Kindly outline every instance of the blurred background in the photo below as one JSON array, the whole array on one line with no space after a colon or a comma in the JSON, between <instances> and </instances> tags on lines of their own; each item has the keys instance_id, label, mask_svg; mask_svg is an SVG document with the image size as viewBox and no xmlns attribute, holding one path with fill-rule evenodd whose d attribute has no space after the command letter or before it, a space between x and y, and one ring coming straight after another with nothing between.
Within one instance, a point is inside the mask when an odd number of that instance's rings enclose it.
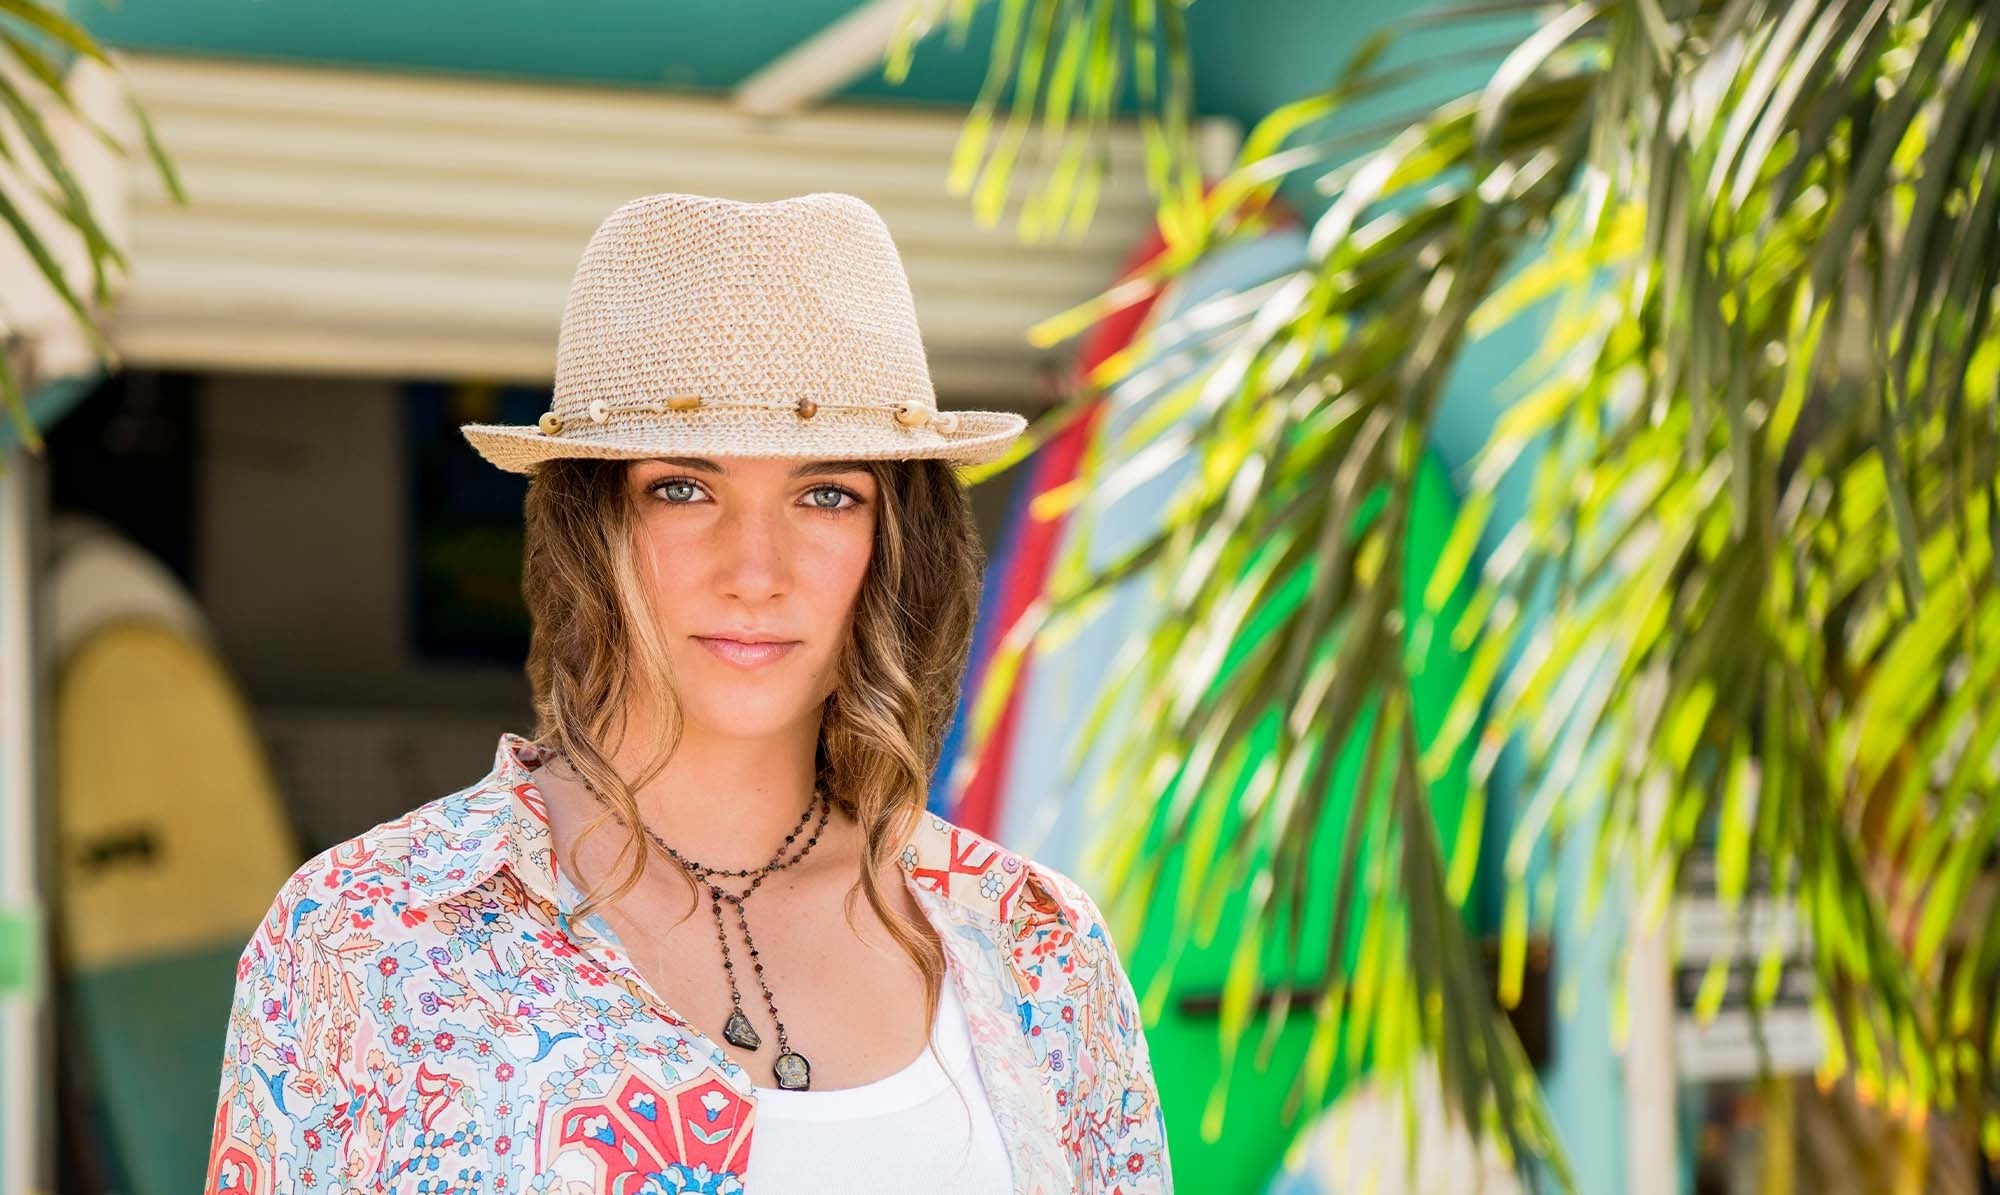
<instances>
[{"instance_id":1,"label":"blurred background","mask_svg":"<svg viewBox=\"0 0 2000 1195\"><path fill-rule=\"evenodd\" d=\"M188 1192L202 1180L236 956L278 886L303 859L484 774L499 730L530 730L519 565L523 479L486 466L456 432L465 421L530 423L545 408L568 275L595 223L629 197L674 189L759 201L824 189L857 193L882 212L907 264L941 404L1029 415L1022 453L967 476L990 561L972 664L930 806L1100 892L1143 1003L1180 1189L1194 1193L1996 1191L2000 938L1991 915L2000 824L1999 421L2000 15L1969 1L1376 5L1353 0L607 3L557 14L514 0L432 3L0 1L0 867L0 1192Z\"/></svg>"}]
</instances>

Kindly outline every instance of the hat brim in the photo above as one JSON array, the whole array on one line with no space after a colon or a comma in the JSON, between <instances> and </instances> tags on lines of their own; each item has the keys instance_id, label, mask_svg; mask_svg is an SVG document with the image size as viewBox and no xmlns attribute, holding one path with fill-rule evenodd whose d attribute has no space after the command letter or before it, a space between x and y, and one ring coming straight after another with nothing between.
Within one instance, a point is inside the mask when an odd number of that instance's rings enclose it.
<instances>
[{"instance_id":1,"label":"hat brim","mask_svg":"<svg viewBox=\"0 0 2000 1195\"><path fill-rule=\"evenodd\" d=\"M961 465L986 463L1003 455L1026 427L1026 417L1014 412L960 410L957 427L948 435L929 427L909 428L879 417L862 426L819 418L811 424L755 421L716 426L666 425L656 422L584 428L577 434L546 435L536 425L464 424L459 430L484 459L506 471L531 474L545 460L558 458L639 459L669 455L811 459L943 459Z\"/></svg>"}]
</instances>

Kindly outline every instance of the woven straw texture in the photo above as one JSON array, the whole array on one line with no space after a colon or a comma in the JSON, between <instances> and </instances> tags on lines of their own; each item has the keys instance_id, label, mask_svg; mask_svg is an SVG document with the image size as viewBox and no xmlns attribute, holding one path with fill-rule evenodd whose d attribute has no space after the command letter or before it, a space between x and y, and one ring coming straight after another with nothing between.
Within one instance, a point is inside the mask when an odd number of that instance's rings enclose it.
<instances>
[{"instance_id":1,"label":"woven straw texture","mask_svg":"<svg viewBox=\"0 0 2000 1195\"><path fill-rule=\"evenodd\" d=\"M538 425L466 424L461 432L487 460L508 471L527 472L551 457L636 458L667 454L859 459L934 457L967 464L996 459L1027 426L1017 412L938 410L906 273L885 223L869 204L851 194L820 192L762 203L666 192L627 201L602 221L585 246L560 324L552 405Z\"/></svg>"}]
</instances>

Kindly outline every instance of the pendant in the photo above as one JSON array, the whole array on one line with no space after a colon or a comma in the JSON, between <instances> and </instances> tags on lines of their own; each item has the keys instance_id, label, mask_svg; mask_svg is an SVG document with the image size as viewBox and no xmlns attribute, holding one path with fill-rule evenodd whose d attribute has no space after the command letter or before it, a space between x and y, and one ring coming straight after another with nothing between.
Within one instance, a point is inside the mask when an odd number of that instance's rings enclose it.
<instances>
[{"instance_id":1,"label":"pendant","mask_svg":"<svg viewBox=\"0 0 2000 1195\"><path fill-rule=\"evenodd\" d=\"M724 1027L723 1034L726 1040L744 1049L758 1049L762 1040L741 1008L733 1010Z\"/></svg>"},{"instance_id":2,"label":"pendant","mask_svg":"<svg viewBox=\"0 0 2000 1195\"><path fill-rule=\"evenodd\" d=\"M805 1057L793 1051L786 1051L778 1056L774 1064L774 1069L780 1089L797 1090L806 1090L809 1085L809 1064Z\"/></svg>"}]
</instances>

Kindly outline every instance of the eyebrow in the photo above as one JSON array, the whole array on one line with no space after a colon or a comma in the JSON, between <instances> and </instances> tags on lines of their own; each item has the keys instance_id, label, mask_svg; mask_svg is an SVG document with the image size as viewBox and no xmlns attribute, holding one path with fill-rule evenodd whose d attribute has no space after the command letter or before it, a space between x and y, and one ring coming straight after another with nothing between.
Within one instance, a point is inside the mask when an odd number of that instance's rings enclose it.
<instances>
[{"instance_id":1,"label":"eyebrow","mask_svg":"<svg viewBox=\"0 0 2000 1195\"><path fill-rule=\"evenodd\" d=\"M790 477L815 476L867 470L867 463L860 460L809 460L800 463L791 470ZM727 470L724 466L708 458L676 456L645 458L649 461L719 475L725 474Z\"/></svg>"}]
</instances>

